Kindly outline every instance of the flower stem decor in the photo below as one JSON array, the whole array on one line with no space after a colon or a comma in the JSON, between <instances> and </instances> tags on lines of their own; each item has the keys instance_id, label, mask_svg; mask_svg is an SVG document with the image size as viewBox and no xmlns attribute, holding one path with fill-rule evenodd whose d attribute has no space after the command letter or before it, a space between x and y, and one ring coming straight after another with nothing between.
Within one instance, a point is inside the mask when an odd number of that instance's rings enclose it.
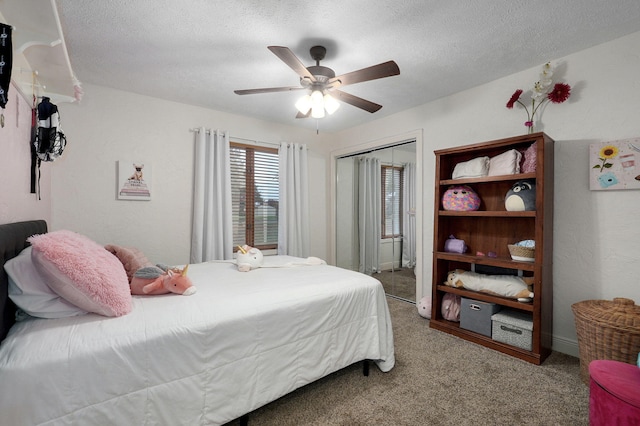
<instances>
[{"instance_id":1,"label":"flower stem decor","mask_svg":"<svg viewBox=\"0 0 640 426\"><path fill-rule=\"evenodd\" d=\"M570 97L571 89L570 85L563 83L553 83L552 77L553 75L553 68L548 61L542 68L539 81L535 82L531 92L531 99L530 108L521 100L523 93L523 89L517 89L506 104L507 108L512 109L516 102L524 108L527 114L527 120L524 124L528 129L529 134L533 133L535 115L539 108L547 101L559 104L564 102Z\"/></svg>"}]
</instances>

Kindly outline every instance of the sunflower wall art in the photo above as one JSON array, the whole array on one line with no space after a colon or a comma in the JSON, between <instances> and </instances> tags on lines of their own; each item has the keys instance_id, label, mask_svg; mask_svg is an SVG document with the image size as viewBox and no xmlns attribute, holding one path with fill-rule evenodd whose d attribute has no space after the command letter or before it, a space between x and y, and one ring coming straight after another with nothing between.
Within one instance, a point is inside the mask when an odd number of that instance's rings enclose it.
<instances>
[{"instance_id":1,"label":"sunflower wall art","mask_svg":"<svg viewBox=\"0 0 640 426\"><path fill-rule=\"evenodd\" d=\"M610 190L633 189L640 189L640 138L636 138L598 143L590 144L590 190Z\"/></svg>"}]
</instances>

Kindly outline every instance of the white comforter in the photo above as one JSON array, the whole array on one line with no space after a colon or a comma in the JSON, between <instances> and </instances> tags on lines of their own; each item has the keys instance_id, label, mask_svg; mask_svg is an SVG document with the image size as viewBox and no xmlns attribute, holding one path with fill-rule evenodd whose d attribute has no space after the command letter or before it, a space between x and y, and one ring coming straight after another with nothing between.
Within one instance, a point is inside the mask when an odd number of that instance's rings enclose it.
<instances>
[{"instance_id":1,"label":"white comforter","mask_svg":"<svg viewBox=\"0 0 640 426\"><path fill-rule=\"evenodd\" d=\"M395 364L391 322L383 288L377 280L358 273L326 265L292 266L303 259L279 256L265 260L267 266L289 266L238 272L234 263L214 262L191 265L188 273L199 290L194 295L135 296L132 314L117 318L107 318L97 315L48 320L30 319L16 324L0 347L0 423L14 426L42 424L107 425L205 425L225 423L326 375L362 359L373 359L382 371L389 371Z\"/></svg>"}]
</instances>

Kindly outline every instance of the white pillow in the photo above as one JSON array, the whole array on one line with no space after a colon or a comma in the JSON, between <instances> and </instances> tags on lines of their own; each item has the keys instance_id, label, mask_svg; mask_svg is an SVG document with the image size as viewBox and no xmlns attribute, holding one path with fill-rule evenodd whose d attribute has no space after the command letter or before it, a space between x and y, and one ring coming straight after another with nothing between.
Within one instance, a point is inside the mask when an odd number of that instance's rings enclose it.
<instances>
[{"instance_id":1,"label":"white pillow","mask_svg":"<svg viewBox=\"0 0 640 426\"><path fill-rule=\"evenodd\" d=\"M489 170L489 162L490 160L488 156L478 157L468 161L459 163L455 165L452 175L452 179L467 178L479 177L486 176Z\"/></svg>"},{"instance_id":2,"label":"white pillow","mask_svg":"<svg viewBox=\"0 0 640 426\"><path fill-rule=\"evenodd\" d=\"M29 315L42 318L59 318L86 314L87 312L72 304L59 296L46 284L32 262L31 257L31 247L27 247L17 256L5 263L4 268L8 275L8 295L15 304Z\"/></svg>"},{"instance_id":3,"label":"white pillow","mask_svg":"<svg viewBox=\"0 0 640 426\"><path fill-rule=\"evenodd\" d=\"M508 151L491 158L490 160L488 176L494 176L514 174L520 173L520 162L522 155L519 151L512 149Z\"/></svg>"}]
</instances>

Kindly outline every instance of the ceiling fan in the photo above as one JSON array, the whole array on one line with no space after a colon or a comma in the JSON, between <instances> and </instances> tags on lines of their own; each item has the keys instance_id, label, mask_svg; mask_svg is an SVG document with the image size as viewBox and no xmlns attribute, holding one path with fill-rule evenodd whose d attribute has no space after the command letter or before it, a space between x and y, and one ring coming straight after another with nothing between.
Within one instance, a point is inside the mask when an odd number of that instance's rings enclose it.
<instances>
[{"instance_id":1,"label":"ceiling fan","mask_svg":"<svg viewBox=\"0 0 640 426\"><path fill-rule=\"evenodd\" d=\"M325 110L331 115L339 106L338 100L362 109L371 113L378 111L383 106L339 90L343 86L401 74L398 65L393 61L389 61L348 73L336 76L333 70L319 64L326 54L326 48L322 46L313 46L310 50L311 57L316 61L316 65L307 67L301 62L289 48L280 46L268 46L268 49L272 52L300 76L300 86L281 87L235 90L234 93L241 95L302 90L307 90L308 94L301 98L296 104L298 111L296 118L305 118L311 116L315 118L323 118Z\"/></svg>"}]
</instances>

